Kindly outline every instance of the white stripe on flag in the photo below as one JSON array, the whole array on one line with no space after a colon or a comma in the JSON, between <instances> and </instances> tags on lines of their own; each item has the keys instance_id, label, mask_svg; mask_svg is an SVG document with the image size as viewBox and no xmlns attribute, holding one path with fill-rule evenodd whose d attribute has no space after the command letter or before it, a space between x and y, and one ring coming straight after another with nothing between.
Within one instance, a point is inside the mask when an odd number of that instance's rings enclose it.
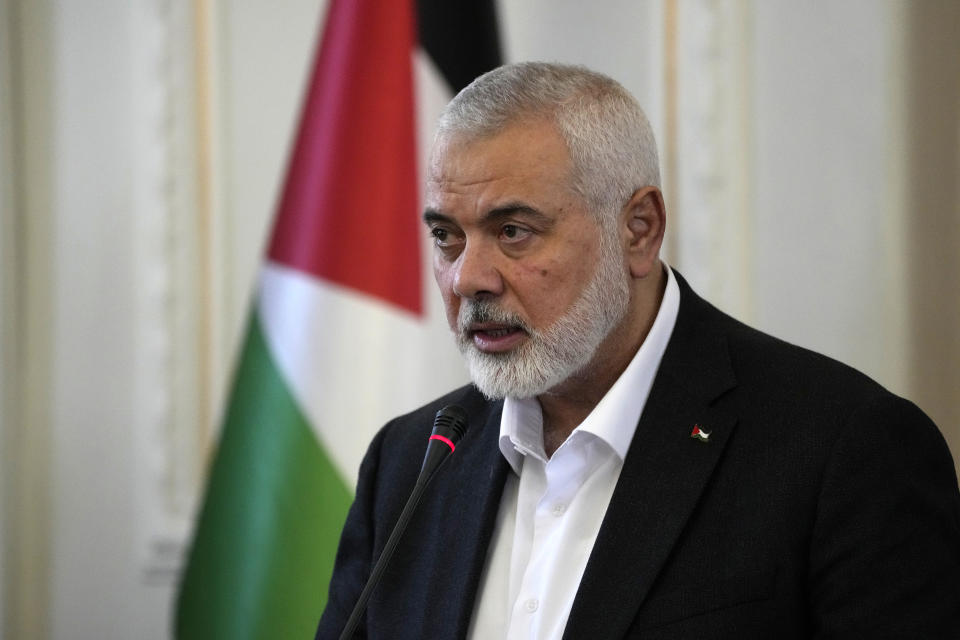
<instances>
[{"instance_id":1,"label":"white stripe on flag","mask_svg":"<svg viewBox=\"0 0 960 640\"><path fill-rule=\"evenodd\" d=\"M391 418L411 410L467 381L465 368L448 331L434 312L432 323L364 295L328 283L280 265L268 263L262 269L258 311L270 351L291 392L347 482L353 488L360 461L375 431ZM435 308L438 296L433 292L427 297Z\"/></svg>"}]
</instances>

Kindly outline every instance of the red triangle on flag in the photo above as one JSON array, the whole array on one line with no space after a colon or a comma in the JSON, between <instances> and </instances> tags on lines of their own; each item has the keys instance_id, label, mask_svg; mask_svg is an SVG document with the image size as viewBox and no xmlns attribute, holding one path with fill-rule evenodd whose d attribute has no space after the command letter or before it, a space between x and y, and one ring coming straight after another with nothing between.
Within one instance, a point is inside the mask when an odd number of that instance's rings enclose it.
<instances>
[{"instance_id":1,"label":"red triangle on flag","mask_svg":"<svg viewBox=\"0 0 960 640\"><path fill-rule=\"evenodd\" d=\"M408 0L332 0L307 95L268 253L271 260L376 297L419 315L423 312L418 211L412 56L414 44L413 4Z\"/></svg>"}]
</instances>

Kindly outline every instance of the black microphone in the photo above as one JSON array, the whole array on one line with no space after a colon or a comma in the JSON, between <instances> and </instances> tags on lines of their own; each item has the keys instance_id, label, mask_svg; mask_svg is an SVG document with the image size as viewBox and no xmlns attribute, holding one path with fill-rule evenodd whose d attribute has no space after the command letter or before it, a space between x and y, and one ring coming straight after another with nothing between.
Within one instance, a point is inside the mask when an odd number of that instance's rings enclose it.
<instances>
[{"instance_id":1,"label":"black microphone","mask_svg":"<svg viewBox=\"0 0 960 640\"><path fill-rule=\"evenodd\" d=\"M442 464L454 451L457 444L464 434L468 425L468 418L465 410L457 405L447 405L438 411L435 417L433 430L429 439L421 470L410 496L375 566L340 636L340 640L351 640L356 629L364 613L373 590L378 583L404 532L428 484Z\"/></svg>"}]
</instances>

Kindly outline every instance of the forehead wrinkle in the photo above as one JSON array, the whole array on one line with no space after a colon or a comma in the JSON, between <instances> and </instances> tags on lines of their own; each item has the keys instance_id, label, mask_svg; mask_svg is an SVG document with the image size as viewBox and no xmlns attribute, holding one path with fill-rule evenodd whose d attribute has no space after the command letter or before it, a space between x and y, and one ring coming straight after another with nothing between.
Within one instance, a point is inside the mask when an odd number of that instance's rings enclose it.
<instances>
[{"instance_id":1,"label":"forehead wrinkle","mask_svg":"<svg viewBox=\"0 0 960 640\"><path fill-rule=\"evenodd\" d=\"M455 190L456 187L464 188L493 182L503 177L492 177L490 178L482 177L474 179L458 179L447 177L443 177L441 178L433 178L432 181L438 184L443 188L450 190Z\"/></svg>"},{"instance_id":2,"label":"forehead wrinkle","mask_svg":"<svg viewBox=\"0 0 960 640\"><path fill-rule=\"evenodd\" d=\"M563 167L561 181L565 183L572 182L574 164L565 140L559 134L552 121L538 117L521 120L487 135L476 137L465 137L454 134L436 139L430 153L428 165L430 180L437 182L456 182L468 186L500 179L525 178L535 178L541 175L542 164L559 160ZM507 158L509 169L497 165L505 158L495 149L511 140L523 143L523 151L536 151L536 157L528 158L526 163L519 166L511 162L514 158L512 153ZM531 130L531 124L544 125L548 128L548 135L557 145L543 145L544 139L543 133ZM478 179L458 180L450 174L462 173L465 169L467 173L492 174Z\"/></svg>"},{"instance_id":3,"label":"forehead wrinkle","mask_svg":"<svg viewBox=\"0 0 960 640\"><path fill-rule=\"evenodd\" d=\"M456 137L442 137L436 141L431 154L425 197L430 208L441 211L466 205L465 198L472 202L474 220L494 209L517 208L511 213L518 215L523 213L520 207L528 207L550 220L552 214L562 214L568 202L584 203L572 180L572 162L564 142L552 127L545 136L543 132L511 127L492 136L467 141Z\"/></svg>"}]
</instances>

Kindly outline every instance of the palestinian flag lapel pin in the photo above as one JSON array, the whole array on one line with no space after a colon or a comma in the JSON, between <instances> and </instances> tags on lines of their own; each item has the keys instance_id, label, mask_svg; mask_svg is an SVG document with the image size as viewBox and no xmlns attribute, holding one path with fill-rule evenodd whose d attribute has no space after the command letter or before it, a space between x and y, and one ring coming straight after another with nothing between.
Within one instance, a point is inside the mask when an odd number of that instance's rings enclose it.
<instances>
[{"instance_id":1,"label":"palestinian flag lapel pin","mask_svg":"<svg viewBox=\"0 0 960 640\"><path fill-rule=\"evenodd\" d=\"M711 432L706 431L701 428L698 424L695 424L690 434L690 437L701 442L709 442Z\"/></svg>"}]
</instances>

